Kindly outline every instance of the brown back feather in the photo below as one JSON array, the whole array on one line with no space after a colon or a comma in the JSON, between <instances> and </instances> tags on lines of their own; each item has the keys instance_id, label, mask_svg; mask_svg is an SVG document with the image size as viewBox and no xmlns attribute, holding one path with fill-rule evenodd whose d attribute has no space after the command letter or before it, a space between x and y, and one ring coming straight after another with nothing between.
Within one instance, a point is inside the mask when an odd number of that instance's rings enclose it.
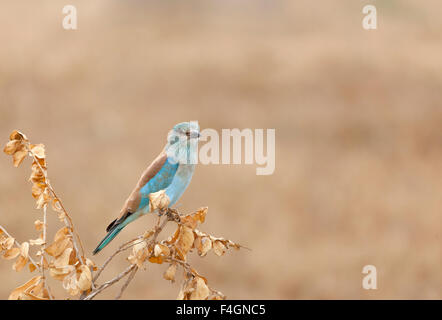
<instances>
[{"instance_id":1,"label":"brown back feather","mask_svg":"<svg viewBox=\"0 0 442 320\"><path fill-rule=\"evenodd\" d=\"M140 189L151 179L155 176L165 163L167 158L167 154L163 150L157 157L142 174L136 186L131 193L125 203L120 212L119 217L112 222L106 229L108 232L113 226L118 224L126 219L129 215L133 213L137 210L140 203L141 199Z\"/></svg>"}]
</instances>

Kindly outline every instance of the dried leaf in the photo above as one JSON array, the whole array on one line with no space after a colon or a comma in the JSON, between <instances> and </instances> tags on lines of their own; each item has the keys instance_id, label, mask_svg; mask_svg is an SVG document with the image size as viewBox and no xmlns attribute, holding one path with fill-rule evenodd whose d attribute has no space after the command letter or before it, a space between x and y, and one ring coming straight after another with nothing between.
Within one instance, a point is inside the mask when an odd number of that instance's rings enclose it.
<instances>
[{"instance_id":1,"label":"dried leaf","mask_svg":"<svg viewBox=\"0 0 442 320\"><path fill-rule=\"evenodd\" d=\"M18 287L11 292L8 299L11 300L17 300L23 292L24 292L29 288L34 286L40 281L42 277L41 276L38 276L34 277L24 284L22 286Z\"/></svg>"},{"instance_id":2,"label":"dried leaf","mask_svg":"<svg viewBox=\"0 0 442 320\"><path fill-rule=\"evenodd\" d=\"M53 264L55 268L60 268L69 265L69 262L71 254L73 250L73 249L68 247L68 248L65 249L62 254L57 257L53 263Z\"/></svg>"},{"instance_id":3,"label":"dried leaf","mask_svg":"<svg viewBox=\"0 0 442 320\"><path fill-rule=\"evenodd\" d=\"M10 135L10 140L21 140L19 141L23 140L27 141L28 140L26 136L21 132L17 130L14 130Z\"/></svg>"},{"instance_id":4,"label":"dried leaf","mask_svg":"<svg viewBox=\"0 0 442 320\"><path fill-rule=\"evenodd\" d=\"M170 249L166 246L162 244L156 244L154 248L154 256L157 257L161 255L166 256L166 257L170 255Z\"/></svg>"},{"instance_id":5,"label":"dried leaf","mask_svg":"<svg viewBox=\"0 0 442 320\"><path fill-rule=\"evenodd\" d=\"M185 300L185 293L183 289L180 289L179 293L176 299L179 300Z\"/></svg>"},{"instance_id":6,"label":"dried leaf","mask_svg":"<svg viewBox=\"0 0 442 320\"><path fill-rule=\"evenodd\" d=\"M149 194L149 204L150 212L154 212L156 210L163 210L167 209L170 202L169 198L165 192L165 190L160 190L160 191L153 193Z\"/></svg>"},{"instance_id":7,"label":"dried leaf","mask_svg":"<svg viewBox=\"0 0 442 320\"><path fill-rule=\"evenodd\" d=\"M94 271L96 271L98 269L94 262L88 258L86 258L86 265L91 269Z\"/></svg>"},{"instance_id":8,"label":"dried leaf","mask_svg":"<svg viewBox=\"0 0 442 320\"><path fill-rule=\"evenodd\" d=\"M14 167L18 167L23 161L27 155L28 153L24 147L20 147L12 156L13 156L13 163Z\"/></svg>"},{"instance_id":9,"label":"dried leaf","mask_svg":"<svg viewBox=\"0 0 442 320\"><path fill-rule=\"evenodd\" d=\"M35 199L39 199L39 198L41 195L46 189L46 184L43 182L34 182L32 186L32 195L34 198Z\"/></svg>"},{"instance_id":10,"label":"dried leaf","mask_svg":"<svg viewBox=\"0 0 442 320\"><path fill-rule=\"evenodd\" d=\"M9 237L3 241L2 242L1 246L4 250L8 250L12 248L15 242L15 239L11 237Z\"/></svg>"},{"instance_id":11,"label":"dried leaf","mask_svg":"<svg viewBox=\"0 0 442 320\"><path fill-rule=\"evenodd\" d=\"M32 240L33 239L29 240L29 244L32 245L43 245L45 243L43 239L39 238L38 239Z\"/></svg>"},{"instance_id":12,"label":"dried leaf","mask_svg":"<svg viewBox=\"0 0 442 320\"><path fill-rule=\"evenodd\" d=\"M176 248L180 255L182 260L184 261L186 260L186 256L189 250L192 248L194 240L194 234L191 228L190 228L186 226L180 226L180 232L179 237L176 244Z\"/></svg>"},{"instance_id":13,"label":"dried leaf","mask_svg":"<svg viewBox=\"0 0 442 320\"><path fill-rule=\"evenodd\" d=\"M192 275L202 278L206 284L208 284L208 280L203 276L198 273L195 269L191 268L191 271Z\"/></svg>"},{"instance_id":14,"label":"dried leaf","mask_svg":"<svg viewBox=\"0 0 442 320\"><path fill-rule=\"evenodd\" d=\"M45 279L42 279L37 285L29 287L26 291L34 295L39 295L44 294L44 283Z\"/></svg>"},{"instance_id":15,"label":"dried leaf","mask_svg":"<svg viewBox=\"0 0 442 320\"><path fill-rule=\"evenodd\" d=\"M189 300L190 296L191 293L195 290L194 285L194 283L192 279L187 279L183 283L177 298L177 300Z\"/></svg>"},{"instance_id":16,"label":"dried leaf","mask_svg":"<svg viewBox=\"0 0 442 320\"><path fill-rule=\"evenodd\" d=\"M149 257L148 261L152 263L162 264L164 260L162 256L157 257L153 256L151 257Z\"/></svg>"},{"instance_id":17,"label":"dried leaf","mask_svg":"<svg viewBox=\"0 0 442 320\"><path fill-rule=\"evenodd\" d=\"M226 249L226 247L223 243L222 241L217 240L213 242L213 249L216 255L221 256L225 253Z\"/></svg>"},{"instance_id":18,"label":"dried leaf","mask_svg":"<svg viewBox=\"0 0 442 320\"><path fill-rule=\"evenodd\" d=\"M57 199L53 199L52 204L52 209L55 211L59 213L64 213L63 209L59 200Z\"/></svg>"},{"instance_id":19,"label":"dried leaf","mask_svg":"<svg viewBox=\"0 0 442 320\"><path fill-rule=\"evenodd\" d=\"M64 221L66 217L66 213L64 212L60 212L62 213L57 213L59 221L62 222Z\"/></svg>"},{"instance_id":20,"label":"dried leaf","mask_svg":"<svg viewBox=\"0 0 442 320\"><path fill-rule=\"evenodd\" d=\"M22 293L28 298L30 299L26 299L27 300L49 300L49 298L43 298L35 295L31 293L26 292ZM21 300L25 300L25 299L19 299Z\"/></svg>"},{"instance_id":21,"label":"dried leaf","mask_svg":"<svg viewBox=\"0 0 442 320\"><path fill-rule=\"evenodd\" d=\"M41 231L43 229L44 223L42 221L38 220L37 219L34 223L35 228L37 231Z\"/></svg>"},{"instance_id":22,"label":"dried leaf","mask_svg":"<svg viewBox=\"0 0 442 320\"><path fill-rule=\"evenodd\" d=\"M197 248L199 256L204 257L212 248L212 242L210 238L205 236L203 237L197 237L195 241L195 247Z\"/></svg>"},{"instance_id":23,"label":"dried leaf","mask_svg":"<svg viewBox=\"0 0 442 320\"><path fill-rule=\"evenodd\" d=\"M198 210L195 214L196 218L198 219L200 223L204 223L207 213L208 209L208 208L209 207L205 207L198 209Z\"/></svg>"},{"instance_id":24,"label":"dried leaf","mask_svg":"<svg viewBox=\"0 0 442 320\"><path fill-rule=\"evenodd\" d=\"M11 268L17 272L21 271L25 266L28 260L28 258L26 258L21 255L20 255L15 262Z\"/></svg>"},{"instance_id":25,"label":"dried leaf","mask_svg":"<svg viewBox=\"0 0 442 320\"><path fill-rule=\"evenodd\" d=\"M190 300L203 300L207 299L210 293L210 291L205 282L204 279L203 279L199 277L195 277L194 282L194 290L190 295Z\"/></svg>"},{"instance_id":26,"label":"dried leaf","mask_svg":"<svg viewBox=\"0 0 442 320\"><path fill-rule=\"evenodd\" d=\"M57 257L64 252L66 248L72 245L71 242L72 241L68 238L64 238L66 239L62 239L53 243L48 247L45 250L50 256Z\"/></svg>"},{"instance_id":27,"label":"dried leaf","mask_svg":"<svg viewBox=\"0 0 442 320\"><path fill-rule=\"evenodd\" d=\"M31 167L32 172L29 180L34 183L38 183L37 182L41 183L45 183L45 176L39 165L38 166L37 162L33 161L33 163Z\"/></svg>"},{"instance_id":28,"label":"dried leaf","mask_svg":"<svg viewBox=\"0 0 442 320\"><path fill-rule=\"evenodd\" d=\"M29 287L26 291L25 289L24 295L30 300L49 300L49 296L47 291L44 287L44 279L37 284L37 285Z\"/></svg>"},{"instance_id":29,"label":"dried leaf","mask_svg":"<svg viewBox=\"0 0 442 320\"><path fill-rule=\"evenodd\" d=\"M224 251L229 248L232 247L238 250L242 247L242 246L230 240L223 238L218 238L207 234L196 229L195 228L194 232L197 237L209 237L212 242L212 247L215 247L215 242L221 242L224 246ZM217 243L218 249L223 249L221 245L218 243Z\"/></svg>"},{"instance_id":30,"label":"dried leaf","mask_svg":"<svg viewBox=\"0 0 442 320\"><path fill-rule=\"evenodd\" d=\"M56 212L57 212L59 220L62 221L66 218L66 214L61 204L60 200L55 198L52 202L52 209Z\"/></svg>"},{"instance_id":31,"label":"dried leaf","mask_svg":"<svg viewBox=\"0 0 442 320\"><path fill-rule=\"evenodd\" d=\"M165 272L163 276L165 278L163 279L169 280L173 282L175 281L175 276L177 268L177 265L175 264L171 264Z\"/></svg>"},{"instance_id":32,"label":"dried leaf","mask_svg":"<svg viewBox=\"0 0 442 320\"><path fill-rule=\"evenodd\" d=\"M4 148L4 152L9 155L13 155L21 146L21 144L22 142L18 140L12 140L8 142Z\"/></svg>"},{"instance_id":33,"label":"dried leaf","mask_svg":"<svg viewBox=\"0 0 442 320\"><path fill-rule=\"evenodd\" d=\"M70 295L74 296L80 293L80 288L79 290L76 272L73 272L73 273L67 276L63 279L63 287Z\"/></svg>"},{"instance_id":34,"label":"dried leaf","mask_svg":"<svg viewBox=\"0 0 442 320\"><path fill-rule=\"evenodd\" d=\"M30 148L31 150L36 157L40 159L44 159L45 157L45 146L42 144L32 145L31 143Z\"/></svg>"},{"instance_id":35,"label":"dried leaf","mask_svg":"<svg viewBox=\"0 0 442 320\"><path fill-rule=\"evenodd\" d=\"M23 257L27 259L28 258L29 248L29 244L28 242L24 242L21 244L20 253Z\"/></svg>"},{"instance_id":36,"label":"dried leaf","mask_svg":"<svg viewBox=\"0 0 442 320\"><path fill-rule=\"evenodd\" d=\"M18 248L13 248L6 250L3 255L3 258L7 260L10 260L16 258L20 253L20 249Z\"/></svg>"},{"instance_id":37,"label":"dried leaf","mask_svg":"<svg viewBox=\"0 0 442 320\"><path fill-rule=\"evenodd\" d=\"M35 270L36 270L36 266L32 263L30 263L28 264L29 270L31 273Z\"/></svg>"},{"instance_id":38,"label":"dried leaf","mask_svg":"<svg viewBox=\"0 0 442 320\"><path fill-rule=\"evenodd\" d=\"M145 241L142 241L133 246L132 254L128 257L128 259L132 264L136 264L140 269L143 265L143 262L146 260L148 253L146 249L147 245Z\"/></svg>"},{"instance_id":39,"label":"dried leaf","mask_svg":"<svg viewBox=\"0 0 442 320\"><path fill-rule=\"evenodd\" d=\"M66 226L57 231L56 235L54 237L54 242L45 249L45 250L50 256L57 257L64 252L67 247L72 247L72 243L70 238L69 235L69 230Z\"/></svg>"},{"instance_id":40,"label":"dried leaf","mask_svg":"<svg viewBox=\"0 0 442 320\"><path fill-rule=\"evenodd\" d=\"M179 225L175 232L173 236L168 238L166 242L169 244L174 244L177 240L180 234L181 228Z\"/></svg>"},{"instance_id":41,"label":"dried leaf","mask_svg":"<svg viewBox=\"0 0 442 320\"><path fill-rule=\"evenodd\" d=\"M50 200L51 197L50 196L47 188L45 188L43 192L42 192L38 198L36 203L37 205L37 209L40 209L47 205Z\"/></svg>"},{"instance_id":42,"label":"dried leaf","mask_svg":"<svg viewBox=\"0 0 442 320\"><path fill-rule=\"evenodd\" d=\"M79 265L81 266L77 269L80 271L80 275L78 279L78 287L81 291L85 291L90 289L92 285L92 277L91 272L88 266L84 265Z\"/></svg>"},{"instance_id":43,"label":"dried leaf","mask_svg":"<svg viewBox=\"0 0 442 320\"><path fill-rule=\"evenodd\" d=\"M188 227L192 229L195 229L198 225L198 223L204 223L208 208L204 207L193 213L180 218L181 222L182 223Z\"/></svg>"},{"instance_id":44,"label":"dried leaf","mask_svg":"<svg viewBox=\"0 0 442 320\"><path fill-rule=\"evenodd\" d=\"M57 280L64 280L65 277L75 271L75 267L71 265L69 265L62 267L58 268L52 267L54 268L50 268L50 276Z\"/></svg>"}]
</instances>

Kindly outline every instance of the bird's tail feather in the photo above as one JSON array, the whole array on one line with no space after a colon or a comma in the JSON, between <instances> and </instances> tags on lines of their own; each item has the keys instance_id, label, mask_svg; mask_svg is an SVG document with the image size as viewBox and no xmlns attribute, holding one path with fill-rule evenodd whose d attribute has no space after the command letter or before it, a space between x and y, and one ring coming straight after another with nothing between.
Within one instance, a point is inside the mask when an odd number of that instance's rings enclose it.
<instances>
[{"instance_id":1,"label":"bird's tail feather","mask_svg":"<svg viewBox=\"0 0 442 320\"><path fill-rule=\"evenodd\" d=\"M98 245L94 251L93 250L93 255L97 254L100 251L115 238L118 233L127 225L125 224L121 223L119 224L115 224L109 229L107 234Z\"/></svg>"}]
</instances>

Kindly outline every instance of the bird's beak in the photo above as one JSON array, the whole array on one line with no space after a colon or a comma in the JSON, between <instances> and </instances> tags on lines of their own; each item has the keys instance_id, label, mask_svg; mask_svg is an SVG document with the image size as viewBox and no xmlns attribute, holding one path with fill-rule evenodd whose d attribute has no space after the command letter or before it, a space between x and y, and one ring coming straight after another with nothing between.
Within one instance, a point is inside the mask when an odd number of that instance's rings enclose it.
<instances>
[{"instance_id":1,"label":"bird's beak","mask_svg":"<svg viewBox=\"0 0 442 320\"><path fill-rule=\"evenodd\" d=\"M191 131L190 134L190 138L200 138L200 133L197 131Z\"/></svg>"}]
</instances>

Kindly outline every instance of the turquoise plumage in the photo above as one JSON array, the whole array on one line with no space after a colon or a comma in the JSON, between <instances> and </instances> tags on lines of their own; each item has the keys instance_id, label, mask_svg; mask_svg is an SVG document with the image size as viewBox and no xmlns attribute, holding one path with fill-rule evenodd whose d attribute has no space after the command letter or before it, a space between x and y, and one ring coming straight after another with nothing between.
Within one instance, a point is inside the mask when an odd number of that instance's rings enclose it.
<instances>
[{"instance_id":1,"label":"turquoise plumage","mask_svg":"<svg viewBox=\"0 0 442 320\"><path fill-rule=\"evenodd\" d=\"M94 255L101 250L128 224L143 215L149 213L149 194L164 190L170 200L169 206L174 205L182 195L190 183L195 167L197 155L197 146L199 135L199 127L197 122L184 122L178 124L169 132L166 145L164 149L160 154L143 173L136 186L127 200L120 212L120 216L111 223L106 230L108 233L93 252Z\"/></svg>"}]
</instances>

